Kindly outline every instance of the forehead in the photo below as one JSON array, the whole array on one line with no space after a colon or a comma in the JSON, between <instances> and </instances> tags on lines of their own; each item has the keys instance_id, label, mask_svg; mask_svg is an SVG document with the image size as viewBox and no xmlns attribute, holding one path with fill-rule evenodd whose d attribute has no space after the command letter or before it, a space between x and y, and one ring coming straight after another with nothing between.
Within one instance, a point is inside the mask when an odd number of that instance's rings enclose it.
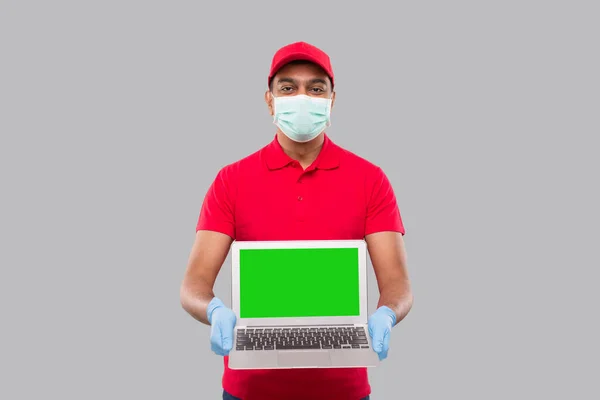
<instances>
[{"instance_id":1,"label":"forehead","mask_svg":"<svg viewBox=\"0 0 600 400\"><path fill-rule=\"evenodd\" d=\"M307 80L317 78L321 78L325 79L329 81L327 73L319 66L313 63L306 62L306 63L297 64L291 63L284 66L277 72L274 78L274 82L278 82L278 79L285 78L290 78L300 80Z\"/></svg>"}]
</instances>

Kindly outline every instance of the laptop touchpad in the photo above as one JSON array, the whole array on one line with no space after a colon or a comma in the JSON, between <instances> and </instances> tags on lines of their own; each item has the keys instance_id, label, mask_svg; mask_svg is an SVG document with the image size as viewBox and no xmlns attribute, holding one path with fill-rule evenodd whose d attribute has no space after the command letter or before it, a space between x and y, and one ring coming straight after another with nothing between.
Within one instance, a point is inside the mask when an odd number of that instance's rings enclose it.
<instances>
[{"instance_id":1,"label":"laptop touchpad","mask_svg":"<svg viewBox=\"0 0 600 400\"><path fill-rule=\"evenodd\" d=\"M330 366L331 363L329 351L292 351L282 351L278 352L278 366L283 367L317 367Z\"/></svg>"}]
</instances>

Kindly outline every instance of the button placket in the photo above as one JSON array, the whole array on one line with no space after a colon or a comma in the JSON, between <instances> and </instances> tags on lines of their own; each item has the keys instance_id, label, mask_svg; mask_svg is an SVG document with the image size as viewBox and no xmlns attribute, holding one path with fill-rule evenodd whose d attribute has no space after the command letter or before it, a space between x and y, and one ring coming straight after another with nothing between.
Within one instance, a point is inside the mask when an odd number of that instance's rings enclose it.
<instances>
[{"instance_id":1,"label":"button placket","mask_svg":"<svg viewBox=\"0 0 600 400\"><path fill-rule=\"evenodd\" d=\"M304 198L305 194L304 192L304 188L302 184L304 179L303 174L298 178L297 183L298 189L296 193L296 215L298 221L303 221L305 217L305 203Z\"/></svg>"}]
</instances>

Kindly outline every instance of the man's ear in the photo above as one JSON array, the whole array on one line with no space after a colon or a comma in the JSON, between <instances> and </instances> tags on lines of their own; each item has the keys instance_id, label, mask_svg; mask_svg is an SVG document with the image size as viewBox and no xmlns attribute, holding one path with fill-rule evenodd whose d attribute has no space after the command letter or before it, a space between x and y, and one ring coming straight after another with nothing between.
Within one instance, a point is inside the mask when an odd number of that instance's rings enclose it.
<instances>
[{"instance_id":1,"label":"man's ear","mask_svg":"<svg viewBox=\"0 0 600 400\"><path fill-rule=\"evenodd\" d=\"M273 100L273 96L269 89L265 93L265 101L268 107L270 115L273 116L274 114Z\"/></svg>"},{"instance_id":2,"label":"man's ear","mask_svg":"<svg viewBox=\"0 0 600 400\"><path fill-rule=\"evenodd\" d=\"M332 98L331 108L333 108L335 101L336 93L335 90L332 94L331 100Z\"/></svg>"}]
</instances>

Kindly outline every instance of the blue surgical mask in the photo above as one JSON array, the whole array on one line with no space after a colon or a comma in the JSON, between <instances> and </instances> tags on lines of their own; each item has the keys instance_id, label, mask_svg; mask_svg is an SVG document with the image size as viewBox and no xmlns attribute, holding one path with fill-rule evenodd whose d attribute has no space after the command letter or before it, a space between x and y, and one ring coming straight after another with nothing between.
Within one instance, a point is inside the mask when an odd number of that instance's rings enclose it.
<instances>
[{"instance_id":1,"label":"blue surgical mask","mask_svg":"<svg viewBox=\"0 0 600 400\"><path fill-rule=\"evenodd\" d=\"M307 142L315 138L327 128L330 124L330 117L332 98L325 98L313 97L304 95L273 97L274 117L274 122L287 137L296 142Z\"/></svg>"}]
</instances>

